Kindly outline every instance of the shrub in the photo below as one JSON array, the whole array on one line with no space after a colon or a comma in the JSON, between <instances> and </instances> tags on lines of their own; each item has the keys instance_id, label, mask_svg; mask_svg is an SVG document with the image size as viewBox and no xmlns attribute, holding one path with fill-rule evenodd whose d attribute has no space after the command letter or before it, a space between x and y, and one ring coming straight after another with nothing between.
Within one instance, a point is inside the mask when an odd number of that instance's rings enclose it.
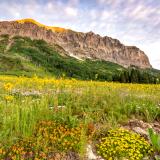
<instances>
[{"instance_id":1,"label":"shrub","mask_svg":"<svg viewBox=\"0 0 160 160\"><path fill-rule=\"evenodd\" d=\"M108 160L108 159L112 159L113 157L118 159L121 158L128 158L131 160L141 160L143 157L148 156L150 155L153 150L151 146L144 138L137 134L124 129L114 129L116 130L112 130L108 131L107 136L101 139L100 143L97 146L98 153Z\"/></svg>"},{"instance_id":2,"label":"shrub","mask_svg":"<svg viewBox=\"0 0 160 160\"><path fill-rule=\"evenodd\" d=\"M150 140L156 152L160 153L160 135L154 132L152 128L149 128L148 131Z\"/></svg>"},{"instance_id":3,"label":"shrub","mask_svg":"<svg viewBox=\"0 0 160 160\"><path fill-rule=\"evenodd\" d=\"M43 121L38 124L35 134L36 132L35 136L39 138L39 142L41 143L45 143L48 142L47 146L52 146L52 148L56 148L57 150L64 151L73 150L78 151L80 147L80 140L81 136L82 126L77 127L73 128L71 128L66 125L60 124L50 121Z\"/></svg>"},{"instance_id":4,"label":"shrub","mask_svg":"<svg viewBox=\"0 0 160 160\"><path fill-rule=\"evenodd\" d=\"M46 160L50 157L54 156L54 153L58 152L62 153L62 152L66 153L70 151L79 152L80 152L83 146L82 147L81 138L83 133L82 125L81 125L77 127L71 128L68 126L63 124L59 124L53 121L40 121L42 122L38 123L35 129L35 132L33 136L29 138L23 138L17 141L17 142L7 149L0 147L0 153L2 154L0 158L10 159L14 160L31 159L41 159Z\"/></svg>"}]
</instances>

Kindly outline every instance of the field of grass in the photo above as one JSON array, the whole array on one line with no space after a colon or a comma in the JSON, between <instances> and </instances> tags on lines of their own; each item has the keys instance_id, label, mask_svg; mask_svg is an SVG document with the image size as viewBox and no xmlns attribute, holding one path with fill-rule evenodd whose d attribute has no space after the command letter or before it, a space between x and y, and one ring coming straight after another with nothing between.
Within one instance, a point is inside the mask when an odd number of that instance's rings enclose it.
<instances>
[{"instance_id":1,"label":"field of grass","mask_svg":"<svg viewBox=\"0 0 160 160\"><path fill-rule=\"evenodd\" d=\"M155 121L160 122L160 85L134 84L127 84L107 82L83 81L72 79L39 78L35 76L31 78L8 76L0 76L0 158L3 159L19 160L24 159L45 159L52 159L52 156L56 153L64 155L72 151L73 152L78 154L81 159L84 158L86 145L91 143L94 147L103 136L107 135L107 131L111 130L109 137L121 133L121 131L115 131L130 120L135 118L150 123ZM142 139L137 135L131 135L126 131L122 131L122 135L118 135L123 141L123 136L127 135L133 144L133 146L138 143L138 147L133 150L127 150L134 155L137 154L137 159L141 159L147 155L151 154L152 148L144 139ZM106 150L101 141L97 154L99 154L106 159L113 158L112 150L109 152L101 153ZM115 155L118 159L125 158L134 159L135 156L130 155L122 149L120 155ZM113 143L108 138L104 144ZM116 143L119 144L119 138ZM131 143L129 142L131 149L132 147ZM124 148L127 147L125 143Z\"/></svg>"}]
</instances>

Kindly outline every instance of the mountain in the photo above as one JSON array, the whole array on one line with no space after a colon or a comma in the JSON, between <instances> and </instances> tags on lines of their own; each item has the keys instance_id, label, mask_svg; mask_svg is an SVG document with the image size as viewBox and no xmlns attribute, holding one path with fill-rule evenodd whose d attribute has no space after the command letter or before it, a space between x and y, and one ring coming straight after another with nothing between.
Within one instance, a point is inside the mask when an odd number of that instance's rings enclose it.
<instances>
[{"instance_id":1,"label":"mountain","mask_svg":"<svg viewBox=\"0 0 160 160\"><path fill-rule=\"evenodd\" d=\"M71 77L86 80L93 79L112 81L115 74L120 74L125 68L117 64L109 62L103 61L93 61L89 59L85 60L86 61L81 61L72 57L68 56L62 47L54 44L50 44L43 40L37 40L26 37L16 36L11 36L7 34L0 36L0 74L4 74L32 76L35 74L44 78L46 75L51 76L61 77L65 76L66 77Z\"/></svg>"},{"instance_id":2,"label":"mountain","mask_svg":"<svg viewBox=\"0 0 160 160\"><path fill-rule=\"evenodd\" d=\"M84 60L89 59L93 61L97 60L101 61L112 62L120 65L126 68L131 66L135 66L144 69L148 68L152 68L148 58L143 51L134 46L127 46L123 45L120 41L106 36L102 37L99 35L92 32L85 33L72 31L72 30L56 27L52 27L41 24L32 19L21 19L23 20L11 21L6 21L0 22L0 35L3 35L7 34L11 37L15 36L28 37L32 39L43 40L52 45L58 45L61 50L61 54L76 58L83 61ZM9 44L12 45L12 39L9 39Z\"/></svg>"}]
</instances>

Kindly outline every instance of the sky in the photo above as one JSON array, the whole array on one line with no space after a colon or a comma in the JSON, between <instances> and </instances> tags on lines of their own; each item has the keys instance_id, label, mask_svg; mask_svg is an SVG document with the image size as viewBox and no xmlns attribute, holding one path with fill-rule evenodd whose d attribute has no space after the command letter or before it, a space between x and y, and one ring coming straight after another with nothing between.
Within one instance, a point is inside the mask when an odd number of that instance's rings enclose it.
<instances>
[{"instance_id":1,"label":"sky","mask_svg":"<svg viewBox=\"0 0 160 160\"><path fill-rule=\"evenodd\" d=\"M151 63L154 68L160 69L160 0L0 0L0 21L5 20L13 20L25 18L32 18L46 25L67 28L77 31L86 32L92 31L103 36L107 36L118 39L125 45L130 45L137 46L147 54Z\"/></svg>"}]
</instances>

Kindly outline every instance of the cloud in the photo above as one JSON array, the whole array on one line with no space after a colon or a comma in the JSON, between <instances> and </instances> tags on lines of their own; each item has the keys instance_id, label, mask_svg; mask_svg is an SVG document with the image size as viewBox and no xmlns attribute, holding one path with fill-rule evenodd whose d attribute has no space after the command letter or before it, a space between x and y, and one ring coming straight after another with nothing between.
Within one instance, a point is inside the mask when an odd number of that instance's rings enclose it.
<instances>
[{"instance_id":1,"label":"cloud","mask_svg":"<svg viewBox=\"0 0 160 160\"><path fill-rule=\"evenodd\" d=\"M77 16L78 10L74 8L70 7L66 7L68 8L65 8L65 11L68 16L75 16L73 17Z\"/></svg>"},{"instance_id":2,"label":"cloud","mask_svg":"<svg viewBox=\"0 0 160 160\"><path fill-rule=\"evenodd\" d=\"M160 70L160 49L159 44L160 46L160 41L155 41L155 42L148 44L150 45L144 44L139 45L140 48L142 48L142 51L143 49L148 56L151 62L155 68L159 68Z\"/></svg>"},{"instance_id":3,"label":"cloud","mask_svg":"<svg viewBox=\"0 0 160 160\"><path fill-rule=\"evenodd\" d=\"M119 39L123 43L127 45L135 45L141 48L145 51L151 60L153 66L160 68L159 62L154 61L160 57L160 1L158 0L108 0L0 0L0 20L10 20L24 18L33 18L42 23L47 25L51 25L58 26L84 32L93 31L103 36L107 35L111 37Z\"/></svg>"},{"instance_id":4,"label":"cloud","mask_svg":"<svg viewBox=\"0 0 160 160\"><path fill-rule=\"evenodd\" d=\"M101 19L102 21L105 20L109 19L112 15L112 14L107 11L103 10L105 11L102 11L101 15Z\"/></svg>"},{"instance_id":5,"label":"cloud","mask_svg":"<svg viewBox=\"0 0 160 160\"><path fill-rule=\"evenodd\" d=\"M68 3L68 4L72 6L76 6L81 2L79 0L69 0Z\"/></svg>"},{"instance_id":6,"label":"cloud","mask_svg":"<svg viewBox=\"0 0 160 160\"><path fill-rule=\"evenodd\" d=\"M91 9L88 13L91 19L93 20L98 18L99 16L99 12L95 9Z\"/></svg>"}]
</instances>

